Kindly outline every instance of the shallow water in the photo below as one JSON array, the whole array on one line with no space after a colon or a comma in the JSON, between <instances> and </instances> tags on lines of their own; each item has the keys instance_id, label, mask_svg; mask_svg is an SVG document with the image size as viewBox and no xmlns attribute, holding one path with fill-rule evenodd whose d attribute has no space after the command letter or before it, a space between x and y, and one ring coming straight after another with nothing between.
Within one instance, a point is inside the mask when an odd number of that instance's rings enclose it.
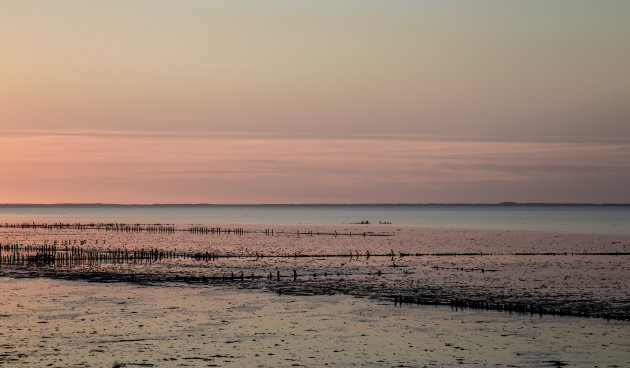
<instances>
[{"instance_id":1,"label":"shallow water","mask_svg":"<svg viewBox=\"0 0 630 368\"><path fill-rule=\"evenodd\" d=\"M531 230L576 233L630 234L630 206L562 205L545 206L535 205L502 206L498 205L194 205L149 205L127 206L105 205L54 205L50 206L32 205L26 206L0 205L0 222L29 221L107 221L141 223L151 222L168 223L176 222L199 223L219 223L305 225L339 225L365 221L375 224L382 222L391 222L393 226L411 226L480 229Z\"/></svg>"},{"instance_id":2,"label":"shallow water","mask_svg":"<svg viewBox=\"0 0 630 368\"><path fill-rule=\"evenodd\" d=\"M0 343L2 350L0 366L32 366L118 367L131 366L232 366L286 367L293 366L482 366L512 364L516 366L622 366L630 360L630 322L555 316L537 316L465 309L454 311L447 307L417 306L401 306L345 296L280 296L270 293L178 284L165 285L110 284L42 279L0 278L0 291L3 296L0 306Z\"/></svg>"}]
</instances>

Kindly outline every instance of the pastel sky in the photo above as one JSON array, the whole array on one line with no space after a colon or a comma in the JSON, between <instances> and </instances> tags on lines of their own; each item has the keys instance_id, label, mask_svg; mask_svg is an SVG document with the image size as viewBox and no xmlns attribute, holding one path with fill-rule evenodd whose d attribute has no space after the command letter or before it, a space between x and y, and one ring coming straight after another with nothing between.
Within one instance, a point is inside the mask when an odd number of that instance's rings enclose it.
<instances>
[{"instance_id":1,"label":"pastel sky","mask_svg":"<svg viewBox=\"0 0 630 368\"><path fill-rule=\"evenodd\" d=\"M166 0L50 1L0 1L0 203L106 202L111 203L288 203L475 202L527 201L544 202L630 202L630 1L480 1L414 0L226 1Z\"/></svg>"}]
</instances>

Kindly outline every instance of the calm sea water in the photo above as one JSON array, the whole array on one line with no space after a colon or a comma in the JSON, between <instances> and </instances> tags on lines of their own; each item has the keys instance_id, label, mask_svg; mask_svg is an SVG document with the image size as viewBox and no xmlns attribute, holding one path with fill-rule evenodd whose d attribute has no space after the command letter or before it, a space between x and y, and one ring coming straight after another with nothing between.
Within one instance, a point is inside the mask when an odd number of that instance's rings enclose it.
<instances>
[{"instance_id":1,"label":"calm sea water","mask_svg":"<svg viewBox=\"0 0 630 368\"><path fill-rule=\"evenodd\" d=\"M455 228L533 230L581 233L630 234L630 206L548 206L438 205L228 205L141 205L137 206L81 205L24 206L2 205L0 209L0 222L25 221L108 221L142 223L148 222L163 223L218 223L339 225L367 221L371 224L387 222L394 226L444 227Z\"/></svg>"}]
</instances>

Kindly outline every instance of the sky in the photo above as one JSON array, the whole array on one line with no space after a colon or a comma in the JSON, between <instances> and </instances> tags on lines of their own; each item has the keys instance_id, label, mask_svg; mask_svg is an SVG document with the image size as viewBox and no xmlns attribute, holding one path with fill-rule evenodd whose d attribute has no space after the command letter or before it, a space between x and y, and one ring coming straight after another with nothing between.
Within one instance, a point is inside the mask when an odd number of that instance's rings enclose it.
<instances>
[{"instance_id":1,"label":"sky","mask_svg":"<svg viewBox=\"0 0 630 368\"><path fill-rule=\"evenodd\" d=\"M630 202L630 27L629 1L401 1L344 0L292 1L161 1L22 1L1 0L0 11L0 203L402 203L503 202Z\"/></svg>"}]
</instances>

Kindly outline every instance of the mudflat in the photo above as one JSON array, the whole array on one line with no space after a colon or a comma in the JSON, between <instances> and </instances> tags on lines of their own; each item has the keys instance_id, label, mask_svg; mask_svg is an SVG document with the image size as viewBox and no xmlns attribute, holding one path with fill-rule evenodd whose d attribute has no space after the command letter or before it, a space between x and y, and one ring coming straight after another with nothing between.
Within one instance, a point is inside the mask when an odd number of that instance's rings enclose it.
<instances>
[{"instance_id":1,"label":"mudflat","mask_svg":"<svg viewBox=\"0 0 630 368\"><path fill-rule=\"evenodd\" d=\"M211 286L228 285L235 288L271 290L282 294L303 295L339 294L380 298L384 301L465 307L532 313L594 317L623 320L630 320L630 235L577 234L529 231L479 230L357 225L331 226L270 225L144 224L91 224L47 225L19 224L0 227L0 276L23 277L40 277L107 282L120 281L147 283L185 282Z\"/></svg>"},{"instance_id":2,"label":"mudflat","mask_svg":"<svg viewBox=\"0 0 630 368\"><path fill-rule=\"evenodd\" d=\"M443 306L399 305L372 299L340 295L299 296L233 288L172 283L166 284L101 283L34 278L0 278L0 326L1 366L111 367L210 366L310 366L445 366L511 364L518 366L622 366L630 360L630 322L588 318L513 313L472 309L455 309Z\"/></svg>"}]
</instances>

